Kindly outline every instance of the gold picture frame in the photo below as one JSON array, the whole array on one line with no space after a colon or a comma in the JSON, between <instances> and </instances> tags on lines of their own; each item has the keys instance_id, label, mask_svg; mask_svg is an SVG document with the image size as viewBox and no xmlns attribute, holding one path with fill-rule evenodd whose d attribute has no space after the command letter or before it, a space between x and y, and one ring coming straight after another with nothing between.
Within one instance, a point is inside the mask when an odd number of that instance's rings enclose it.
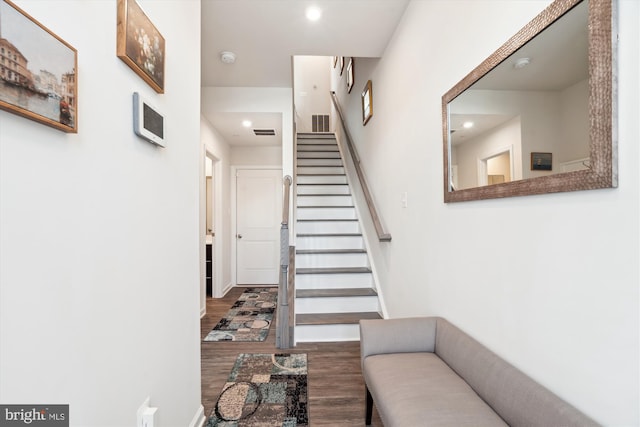
<instances>
[{"instance_id":1,"label":"gold picture frame","mask_svg":"<svg viewBox=\"0 0 640 427\"><path fill-rule=\"evenodd\" d=\"M347 66L347 77L346 81L347 87L347 92L350 93L353 87L354 83L354 62L355 62L353 57L350 57Z\"/></svg>"},{"instance_id":2,"label":"gold picture frame","mask_svg":"<svg viewBox=\"0 0 640 427\"><path fill-rule=\"evenodd\" d=\"M368 80L362 92L361 97L362 110L363 126L367 124L371 118L373 114L372 86L372 81Z\"/></svg>"},{"instance_id":3,"label":"gold picture frame","mask_svg":"<svg viewBox=\"0 0 640 427\"><path fill-rule=\"evenodd\" d=\"M158 93L164 93L165 77L164 73L165 63L165 39L160 33L135 0L118 0L117 5L117 56L124 62Z\"/></svg>"},{"instance_id":4,"label":"gold picture frame","mask_svg":"<svg viewBox=\"0 0 640 427\"><path fill-rule=\"evenodd\" d=\"M4 110L68 133L77 133L78 126L77 87L77 52L74 48L9 0L0 0L0 26L2 33L0 40L0 108Z\"/></svg>"}]
</instances>

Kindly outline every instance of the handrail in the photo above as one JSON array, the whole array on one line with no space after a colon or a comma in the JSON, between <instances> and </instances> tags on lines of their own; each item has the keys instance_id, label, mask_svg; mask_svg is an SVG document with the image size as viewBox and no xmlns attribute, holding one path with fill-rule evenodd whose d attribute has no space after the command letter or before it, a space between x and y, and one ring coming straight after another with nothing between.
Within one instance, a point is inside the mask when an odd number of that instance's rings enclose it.
<instances>
[{"instance_id":1,"label":"handrail","mask_svg":"<svg viewBox=\"0 0 640 427\"><path fill-rule=\"evenodd\" d=\"M283 207L282 222L280 232L280 275L278 293L278 303L276 323L276 347L280 349L286 349L291 347L292 337L292 329L290 324L289 303L289 255L290 251L289 244L289 231L288 227L289 221L289 214L290 194L292 182L291 176L284 176L283 191Z\"/></svg>"},{"instance_id":2,"label":"handrail","mask_svg":"<svg viewBox=\"0 0 640 427\"><path fill-rule=\"evenodd\" d=\"M364 173L360 164L360 159L356 150L341 109L335 91L331 91L331 96L333 104L337 112L346 137L346 141L355 167L356 173L359 179L362 190L367 203L374 226L378 235L378 240L386 242L391 241L391 234L385 231L382 224L364 176Z\"/></svg>"}]
</instances>

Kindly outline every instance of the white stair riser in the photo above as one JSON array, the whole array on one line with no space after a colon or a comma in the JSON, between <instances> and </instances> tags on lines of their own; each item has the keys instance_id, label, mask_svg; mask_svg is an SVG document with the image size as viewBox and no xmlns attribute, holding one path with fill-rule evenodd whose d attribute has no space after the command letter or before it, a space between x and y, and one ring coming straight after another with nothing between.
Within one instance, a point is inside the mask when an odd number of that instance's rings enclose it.
<instances>
[{"instance_id":1,"label":"white stair riser","mask_svg":"<svg viewBox=\"0 0 640 427\"><path fill-rule=\"evenodd\" d=\"M298 184L304 184L323 185L327 184L331 185L338 184L347 184L347 175L330 175L328 176L300 176L296 178L298 180Z\"/></svg>"},{"instance_id":2,"label":"white stair riser","mask_svg":"<svg viewBox=\"0 0 640 427\"><path fill-rule=\"evenodd\" d=\"M352 196L347 195L338 195L334 196L303 196L297 198L297 205L300 206L353 206Z\"/></svg>"},{"instance_id":3,"label":"white stair riser","mask_svg":"<svg viewBox=\"0 0 640 427\"><path fill-rule=\"evenodd\" d=\"M371 288L373 285L373 277L371 273L360 273L356 274L296 274L295 279L296 289L331 289L354 288Z\"/></svg>"},{"instance_id":4,"label":"white stair riser","mask_svg":"<svg viewBox=\"0 0 640 427\"><path fill-rule=\"evenodd\" d=\"M338 152L311 152L299 151L297 154L298 159L309 158L341 158L340 153Z\"/></svg>"},{"instance_id":5,"label":"white stair riser","mask_svg":"<svg viewBox=\"0 0 640 427\"><path fill-rule=\"evenodd\" d=\"M296 236L296 248L301 250L312 249L364 249L364 242L361 236L342 236L320 237L314 236L312 237Z\"/></svg>"},{"instance_id":6,"label":"white stair riser","mask_svg":"<svg viewBox=\"0 0 640 427\"><path fill-rule=\"evenodd\" d=\"M335 167L329 166L328 167L322 166L300 166L296 169L298 174L311 175L340 175L345 173L344 168L340 166Z\"/></svg>"},{"instance_id":7,"label":"white stair riser","mask_svg":"<svg viewBox=\"0 0 640 427\"><path fill-rule=\"evenodd\" d=\"M344 253L340 254L296 254L296 268L331 268L354 267L368 267L369 265L368 257L366 253L358 253L354 254L348 253Z\"/></svg>"},{"instance_id":8,"label":"white stair riser","mask_svg":"<svg viewBox=\"0 0 640 427\"><path fill-rule=\"evenodd\" d=\"M356 219L356 213L355 208L297 208L296 210L298 219Z\"/></svg>"},{"instance_id":9,"label":"white stair riser","mask_svg":"<svg viewBox=\"0 0 640 427\"><path fill-rule=\"evenodd\" d=\"M350 194L350 189L348 185L344 184L345 185L297 185L297 195L316 194Z\"/></svg>"},{"instance_id":10,"label":"white stair riser","mask_svg":"<svg viewBox=\"0 0 640 427\"><path fill-rule=\"evenodd\" d=\"M360 229L358 221L298 221L296 224L296 233L359 233Z\"/></svg>"},{"instance_id":11,"label":"white stair riser","mask_svg":"<svg viewBox=\"0 0 640 427\"><path fill-rule=\"evenodd\" d=\"M338 149L337 144L299 144L297 147L297 153L303 152L316 151L337 151Z\"/></svg>"},{"instance_id":12,"label":"white stair riser","mask_svg":"<svg viewBox=\"0 0 640 427\"><path fill-rule=\"evenodd\" d=\"M345 175L340 176L297 176L297 184L309 184L320 185L331 184L329 185L338 184L347 184L347 179Z\"/></svg>"},{"instance_id":13,"label":"white stair riser","mask_svg":"<svg viewBox=\"0 0 640 427\"><path fill-rule=\"evenodd\" d=\"M339 313L362 312L375 312L379 311L378 299L374 296L363 296L361 297L340 297L296 298L295 303L295 308L296 314L319 313Z\"/></svg>"},{"instance_id":14,"label":"white stair riser","mask_svg":"<svg viewBox=\"0 0 640 427\"><path fill-rule=\"evenodd\" d=\"M298 137L298 141L297 142L298 146L302 145L313 144L329 144L336 145L337 143L335 139L336 138L332 136L330 137L324 138L320 137L312 138L304 138Z\"/></svg>"},{"instance_id":15,"label":"white stair riser","mask_svg":"<svg viewBox=\"0 0 640 427\"><path fill-rule=\"evenodd\" d=\"M327 342L350 341L360 341L359 324L346 324L344 325L299 325L295 327L295 342Z\"/></svg>"},{"instance_id":16,"label":"white stair riser","mask_svg":"<svg viewBox=\"0 0 640 427\"><path fill-rule=\"evenodd\" d=\"M297 159L297 166L343 166L341 159Z\"/></svg>"}]
</instances>

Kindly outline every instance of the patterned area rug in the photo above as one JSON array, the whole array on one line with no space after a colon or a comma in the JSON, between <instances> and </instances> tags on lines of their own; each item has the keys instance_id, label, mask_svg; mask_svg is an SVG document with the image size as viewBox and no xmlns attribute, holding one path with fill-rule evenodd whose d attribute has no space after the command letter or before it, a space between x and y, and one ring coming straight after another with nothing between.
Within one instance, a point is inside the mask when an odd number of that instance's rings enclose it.
<instances>
[{"instance_id":1,"label":"patterned area rug","mask_svg":"<svg viewBox=\"0 0 640 427\"><path fill-rule=\"evenodd\" d=\"M307 379L307 354L240 354L209 418L205 427L285 427L308 426Z\"/></svg>"},{"instance_id":2,"label":"patterned area rug","mask_svg":"<svg viewBox=\"0 0 640 427\"><path fill-rule=\"evenodd\" d=\"M268 288L247 288L234 304L228 312L204 339L204 341L264 341L267 337L276 307L278 288L274 287Z\"/></svg>"}]
</instances>

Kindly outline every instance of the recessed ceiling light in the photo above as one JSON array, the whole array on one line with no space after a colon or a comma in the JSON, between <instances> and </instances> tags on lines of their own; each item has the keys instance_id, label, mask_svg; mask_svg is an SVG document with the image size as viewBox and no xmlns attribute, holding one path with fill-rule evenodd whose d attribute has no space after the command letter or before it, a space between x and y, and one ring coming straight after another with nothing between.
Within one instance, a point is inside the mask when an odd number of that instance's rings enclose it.
<instances>
[{"instance_id":1,"label":"recessed ceiling light","mask_svg":"<svg viewBox=\"0 0 640 427\"><path fill-rule=\"evenodd\" d=\"M317 21L321 18L322 14L322 10L315 6L311 6L306 9L306 16L308 20L313 21Z\"/></svg>"},{"instance_id":2,"label":"recessed ceiling light","mask_svg":"<svg viewBox=\"0 0 640 427\"><path fill-rule=\"evenodd\" d=\"M463 123L463 127L467 129L473 127L474 125L474 123L469 121Z\"/></svg>"},{"instance_id":3,"label":"recessed ceiling light","mask_svg":"<svg viewBox=\"0 0 640 427\"><path fill-rule=\"evenodd\" d=\"M242 126L246 128L248 128L252 126L252 122L249 120L245 120L242 122Z\"/></svg>"}]
</instances>

